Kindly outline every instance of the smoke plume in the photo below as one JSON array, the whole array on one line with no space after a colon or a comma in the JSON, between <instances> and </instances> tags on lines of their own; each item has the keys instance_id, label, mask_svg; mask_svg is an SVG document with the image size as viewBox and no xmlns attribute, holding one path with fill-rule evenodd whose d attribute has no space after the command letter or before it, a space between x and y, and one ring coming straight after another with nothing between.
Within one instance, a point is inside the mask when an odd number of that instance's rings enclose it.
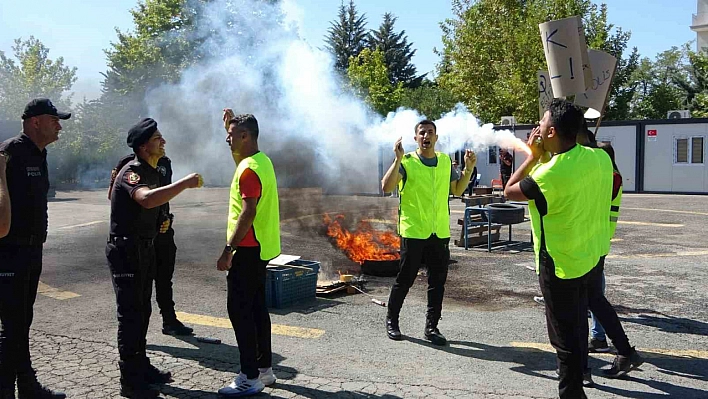
<instances>
[{"instance_id":1,"label":"smoke plume","mask_svg":"<svg viewBox=\"0 0 708 399\"><path fill-rule=\"evenodd\" d=\"M304 16L294 0L285 0L272 4L256 0L218 0L206 3L197 2L202 7L193 38L203 59L199 64L185 71L179 83L160 86L149 92L146 99L152 117L158 121L167 143L167 153L173 160L177 177L193 171L203 174L209 184L229 184L235 167L227 146L221 116L222 108L232 108L237 113L253 113L257 118L260 126L259 147L274 161L280 185L289 187L322 186L347 192L378 193L380 156L387 166L393 155L393 141L403 136L406 152L415 149L413 128L424 116L413 110L400 109L384 118L372 112L362 101L351 94L342 79L335 71L331 55L301 39L298 32ZM462 106L458 106L436 122L439 136L437 150L450 153L467 147L482 152L489 146L518 147L519 142L510 131L494 131L491 124L483 125Z\"/></svg>"}]
</instances>

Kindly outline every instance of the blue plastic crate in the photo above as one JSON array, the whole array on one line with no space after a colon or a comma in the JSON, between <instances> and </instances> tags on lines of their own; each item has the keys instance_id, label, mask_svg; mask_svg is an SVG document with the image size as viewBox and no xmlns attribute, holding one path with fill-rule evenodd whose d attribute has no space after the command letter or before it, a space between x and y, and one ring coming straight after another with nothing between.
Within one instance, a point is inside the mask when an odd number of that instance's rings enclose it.
<instances>
[{"instance_id":1,"label":"blue plastic crate","mask_svg":"<svg viewBox=\"0 0 708 399\"><path fill-rule=\"evenodd\" d=\"M319 262L304 260L297 260L289 262L286 266L268 267L266 278L266 305L270 308L283 308L298 302L316 298L316 293L317 277L320 266Z\"/></svg>"}]
</instances>

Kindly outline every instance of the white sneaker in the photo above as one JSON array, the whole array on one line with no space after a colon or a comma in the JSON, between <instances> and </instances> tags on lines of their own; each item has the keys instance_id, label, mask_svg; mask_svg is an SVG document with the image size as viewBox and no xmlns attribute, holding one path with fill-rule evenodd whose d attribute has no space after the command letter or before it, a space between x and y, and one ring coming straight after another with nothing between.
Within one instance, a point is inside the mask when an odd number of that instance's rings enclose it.
<instances>
[{"instance_id":1,"label":"white sneaker","mask_svg":"<svg viewBox=\"0 0 708 399\"><path fill-rule=\"evenodd\" d=\"M542 296L534 296L533 298L535 302L537 302L539 304L544 305L545 303L544 297Z\"/></svg>"},{"instance_id":2,"label":"white sneaker","mask_svg":"<svg viewBox=\"0 0 708 399\"><path fill-rule=\"evenodd\" d=\"M227 397L237 397L254 395L260 393L266 387L261 380L257 378L253 379L248 379L244 373L239 373L239 375L235 378L231 384L218 390L218 394Z\"/></svg>"},{"instance_id":3,"label":"white sneaker","mask_svg":"<svg viewBox=\"0 0 708 399\"><path fill-rule=\"evenodd\" d=\"M265 386L269 386L275 383L277 379L273 372L272 367L268 367L270 368L259 368L259 379Z\"/></svg>"}]
</instances>

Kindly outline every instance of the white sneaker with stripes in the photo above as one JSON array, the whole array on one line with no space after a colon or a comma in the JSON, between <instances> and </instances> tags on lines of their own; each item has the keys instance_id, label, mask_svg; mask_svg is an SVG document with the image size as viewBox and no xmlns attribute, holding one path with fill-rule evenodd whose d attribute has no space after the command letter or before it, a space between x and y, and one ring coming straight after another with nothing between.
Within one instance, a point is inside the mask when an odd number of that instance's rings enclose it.
<instances>
[{"instance_id":1,"label":"white sneaker with stripes","mask_svg":"<svg viewBox=\"0 0 708 399\"><path fill-rule=\"evenodd\" d=\"M270 368L259 368L259 379L265 386L269 386L275 383L277 379L273 372L272 367L268 367Z\"/></svg>"},{"instance_id":2,"label":"white sneaker with stripes","mask_svg":"<svg viewBox=\"0 0 708 399\"><path fill-rule=\"evenodd\" d=\"M227 397L237 397L254 395L260 393L265 387L264 383L259 378L251 379L247 379L247 377L244 373L240 373L229 385L218 390L218 394Z\"/></svg>"}]
</instances>

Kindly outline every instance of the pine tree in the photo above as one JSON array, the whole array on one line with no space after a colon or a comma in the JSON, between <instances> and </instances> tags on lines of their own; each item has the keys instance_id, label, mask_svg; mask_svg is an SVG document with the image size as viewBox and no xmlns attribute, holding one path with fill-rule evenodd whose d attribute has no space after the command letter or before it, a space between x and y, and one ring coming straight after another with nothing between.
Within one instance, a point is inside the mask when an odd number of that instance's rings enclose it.
<instances>
[{"instance_id":1,"label":"pine tree","mask_svg":"<svg viewBox=\"0 0 708 399\"><path fill-rule=\"evenodd\" d=\"M335 66L338 71L346 72L349 66L349 61L351 57L356 57L366 46L366 19L365 15L359 15L353 0L350 0L349 5L341 4L338 15L338 20L330 22L330 27L328 30L328 34L325 38L325 47L335 58Z\"/></svg>"},{"instance_id":2,"label":"pine tree","mask_svg":"<svg viewBox=\"0 0 708 399\"><path fill-rule=\"evenodd\" d=\"M367 39L367 46L373 50L379 49L384 53L385 61L389 74L389 79L393 85L401 83L406 87L415 87L419 86L424 76L416 76L416 69L412 62L412 58L417 50L412 49L412 43L408 43L407 37L404 30L396 33L394 27L397 17L390 13L385 13L381 24L377 31L373 29Z\"/></svg>"}]
</instances>

